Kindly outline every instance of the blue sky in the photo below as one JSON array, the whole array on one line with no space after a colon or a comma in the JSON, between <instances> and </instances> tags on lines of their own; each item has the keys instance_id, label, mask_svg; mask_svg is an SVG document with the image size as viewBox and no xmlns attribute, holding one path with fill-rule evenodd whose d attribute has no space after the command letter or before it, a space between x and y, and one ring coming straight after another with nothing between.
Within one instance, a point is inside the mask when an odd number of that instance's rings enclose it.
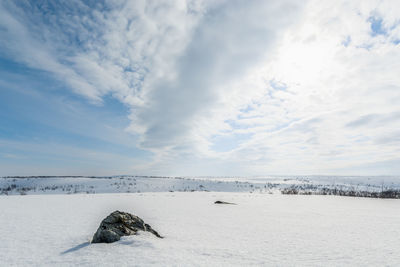
<instances>
[{"instance_id":1,"label":"blue sky","mask_svg":"<svg viewBox=\"0 0 400 267\"><path fill-rule=\"evenodd\" d=\"M397 1L305 1L188 1L73 1L55 3L47 1L0 2L0 175L101 175L124 174L187 175L258 175L279 174L400 175L400 79L398 74L400 70L400 7Z\"/></svg>"},{"instance_id":2,"label":"blue sky","mask_svg":"<svg viewBox=\"0 0 400 267\"><path fill-rule=\"evenodd\" d=\"M81 174L80 169L98 174L120 172L124 172L125 166L121 166L119 162L123 157L124 160L138 158L142 160L149 160L151 153L137 148L137 137L126 133L124 129L129 123L128 116L128 108L111 96L104 96L101 104L87 105L87 100L70 92L65 86L48 73L29 68L21 64L2 58L0 66L2 76L0 100L1 110L0 136L2 149L1 162L15 167L17 173L26 166L30 166L21 172L28 175L31 170L34 172L46 173L48 169L60 173L59 169L71 168L73 174ZM105 154L106 158L99 158L96 153ZM81 151L84 155L78 155ZM100 173L97 168L101 169Z\"/></svg>"}]
</instances>

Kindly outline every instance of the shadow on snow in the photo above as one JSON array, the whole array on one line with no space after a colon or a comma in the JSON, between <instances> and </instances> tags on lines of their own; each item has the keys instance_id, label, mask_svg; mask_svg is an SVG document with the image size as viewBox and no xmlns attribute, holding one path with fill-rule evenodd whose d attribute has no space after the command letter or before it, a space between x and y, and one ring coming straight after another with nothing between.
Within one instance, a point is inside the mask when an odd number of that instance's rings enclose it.
<instances>
[{"instance_id":1,"label":"shadow on snow","mask_svg":"<svg viewBox=\"0 0 400 267\"><path fill-rule=\"evenodd\" d=\"M80 250L81 249L90 245L90 242L85 242L76 246L66 250L60 253L62 255L76 251Z\"/></svg>"}]
</instances>

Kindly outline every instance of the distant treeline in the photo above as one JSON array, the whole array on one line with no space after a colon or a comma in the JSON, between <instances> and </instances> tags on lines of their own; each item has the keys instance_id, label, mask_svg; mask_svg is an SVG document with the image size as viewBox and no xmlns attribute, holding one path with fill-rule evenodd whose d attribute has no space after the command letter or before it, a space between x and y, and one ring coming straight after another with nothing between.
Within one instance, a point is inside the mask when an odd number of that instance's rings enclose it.
<instances>
[{"instance_id":1,"label":"distant treeline","mask_svg":"<svg viewBox=\"0 0 400 267\"><path fill-rule=\"evenodd\" d=\"M400 199L400 190L392 189L383 190L378 192L378 191L353 190L346 190L335 188L320 188L317 190L305 190L294 187L287 188L281 189L281 194L296 195L326 195L345 196L358 197L375 198L396 199Z\"/></svg>"}]
</instances>

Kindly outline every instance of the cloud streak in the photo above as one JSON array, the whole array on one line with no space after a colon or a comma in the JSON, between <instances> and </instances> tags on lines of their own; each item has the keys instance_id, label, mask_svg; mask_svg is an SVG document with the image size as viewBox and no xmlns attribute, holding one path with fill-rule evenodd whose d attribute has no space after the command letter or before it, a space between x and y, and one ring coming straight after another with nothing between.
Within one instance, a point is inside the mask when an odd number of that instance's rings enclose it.
<instances>
[{"instance_id":1,"label":"cloud streak","mask_svg":"<svg viewBox=\"0 0 400 267\"><path fill-rule=\"evenodd\" d=\"M148 106L138 112L137 116L139 125L145 125L146 129L143 134L142 146L146 148L162 148L176 147L194 140L184 140L194 127L194 121L199 113L216 105L220 96L218 90L222 86L231 83L244 75L251 69L264 61L279 32L277 30L278 24L281 29L293 21L278 16L284 12L291 12L289 8L295 9L296 5L287 3L279 4L272 2L267 5L261 1L246 3L239 1L228 1L208 7L194 29L189 43L175 61L176 73L174 77L164 77L150 82L150 91L148 95Z\"/></svg>"}]
</instances>

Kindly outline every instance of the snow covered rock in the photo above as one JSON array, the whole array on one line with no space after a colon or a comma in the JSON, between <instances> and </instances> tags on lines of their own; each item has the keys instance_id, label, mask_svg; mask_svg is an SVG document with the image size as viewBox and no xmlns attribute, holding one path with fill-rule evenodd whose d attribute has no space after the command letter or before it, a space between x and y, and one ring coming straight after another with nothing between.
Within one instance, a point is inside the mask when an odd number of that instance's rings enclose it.
<instances>
[{"instance_id":1,"label":"snow covered rock","mask_svg":"<svg viewBox=\"0 0 400 267\"><path fill-rule=\"evenodd\" d=\"M118 241L123 236L136 235L138 231L146 231L151 233L160 238L162 237L139 217L126 212L114 211L102 221L99 227L93 237L92 243L110 243Z\"/></svg>"}]
</instances>

